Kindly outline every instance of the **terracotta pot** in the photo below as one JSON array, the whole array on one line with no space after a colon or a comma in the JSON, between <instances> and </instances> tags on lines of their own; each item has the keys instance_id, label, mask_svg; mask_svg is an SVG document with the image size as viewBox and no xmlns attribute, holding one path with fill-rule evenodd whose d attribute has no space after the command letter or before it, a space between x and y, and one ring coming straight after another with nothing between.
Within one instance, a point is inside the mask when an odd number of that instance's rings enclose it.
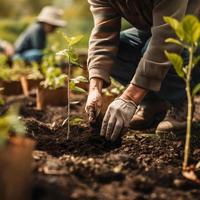
<instances>
[{"instance_id":1,"label":"terracotta pot","mask_svg":"<svg viewBox=\"0 0 200 200\"><path fill-rule=\"evenodd\" d=\"M34 79L36 80L32 79L28 79L24 76L20 78L21 82L21 83L24 95L26 96L30 96L29 95L31 91L32 90L37 88L42 80L40 79Z\"/></svg>"},{"instance_id":2,"label":"terracotta pot","mask_svg":"<svg viewBox=\"0 0 200 200\"><path fill-rule=\"evenodd\" d=\"M5 89L0 92L3 95L9 96L14 95L21 95L23 93L21 83L20 81L7 81L1 80L0 83L0 87L4 88Z\"/></svg>"},{"instance_id":3,"label":"terracotta pot","mask_svg":"<svg viewBox=\"0 0 200 200\"><path fill-rule=\"evenodd\" d=\"M29 200L31 196L31 172L32 152L36 143L30 139L29 139L17 137L11 139L8 145L0 149L0 199L3 200Z\"/></svg>"},{"instance_id":4,"label":"terracotta pot","mask_svg":"<svg viewBox=\"0 0 200 200\"><path fill-rule=\"evenodd\" d=\"M67 105L67 88L65 87L60 88L52 90L53 89L48 89L40 87L38 87L36 96L37 100L36 101L37 105L37 109L41 110L42 109L49 105L54 106L63 106Z\"/></svg>"}]
</instances>

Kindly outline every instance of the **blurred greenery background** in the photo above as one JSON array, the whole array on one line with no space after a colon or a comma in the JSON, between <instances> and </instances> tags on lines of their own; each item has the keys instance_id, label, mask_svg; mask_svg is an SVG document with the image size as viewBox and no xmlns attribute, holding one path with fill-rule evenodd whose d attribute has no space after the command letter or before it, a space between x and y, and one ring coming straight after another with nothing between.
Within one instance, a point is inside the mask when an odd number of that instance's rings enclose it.
<instances>
[{"instance_id":1,"label":"blurred greenery background","mask_svg":"<svg viewBox=\"0 0 200 200\"><path fill-rule=\"evenodd\" d=\"M64 13L64 18L68 23L67 27L63 31L70 36L84 35L84 38L79 45L85 48L88 46L88 41L91 30L93 26L93 21L92 16L89 9L89 5L87 0L13 0L0 0L0 38L8 41L14 43L19 34L30 24L34 21L42 8L47 5L55 5L63 9L65 14ZM62 47L63 43L60 38L59 34L55 33L49 39L49 44L58 43ZM130 26L123 22L123 27Z\"/></svg>"},{"instance_id":2,"label":"blurred greenery background","mask_svg":"<svg viewBox=\"0 0 200 200\"><path fill-rule=\"evenodd\" d=\"M0 0L0 39L6 40L12 43L14 43L19 34L30 24L35 21L36 17L39 13L42 8L47 5L56 5L64 10L64 19L68 22L66 27L63 31L70 36L83 34L84 38L79 45L82 47L87 47L89 37L93 24L92 18L87 0L14 0L16 1L10 0ZM59 42L60 38L59 34L55 33L49 38L50 44L55 42L61 44L64 42Z\"/></svg>"}]
</instances>

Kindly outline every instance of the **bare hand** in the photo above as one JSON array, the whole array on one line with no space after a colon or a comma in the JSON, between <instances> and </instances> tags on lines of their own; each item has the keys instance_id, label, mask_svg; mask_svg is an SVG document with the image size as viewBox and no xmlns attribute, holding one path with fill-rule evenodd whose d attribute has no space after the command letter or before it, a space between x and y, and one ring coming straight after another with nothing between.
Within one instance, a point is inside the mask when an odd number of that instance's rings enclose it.
<instances>
[{"instance_id":1,"label":"bare hand","mask_svg":"<svg viewBox=\"0 0 200 200\"><path fill-rule=\"evenodd\" d=\"M102 105L102 94L97 90L92 90L91 92L90 90L88 97L85 109L89 117L89 121L90 123L94 123L96 120L96 119L100 113Z\"/></svg>"}]
</instances>

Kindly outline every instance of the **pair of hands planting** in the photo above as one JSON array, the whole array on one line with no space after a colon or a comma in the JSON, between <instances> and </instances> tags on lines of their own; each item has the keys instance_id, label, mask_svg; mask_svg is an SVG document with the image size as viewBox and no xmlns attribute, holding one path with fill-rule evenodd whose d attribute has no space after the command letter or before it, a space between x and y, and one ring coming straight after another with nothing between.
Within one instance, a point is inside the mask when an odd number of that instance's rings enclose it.
<instances>
[{"instance_id":1,"label":"pair of hands planting","mask_svg":"<svg viewBox=\"0 0 200 200\"><path fill-rule=\"evenodd\" d=\"M107 110L102 123L100 135L110 141L114 142L121 134L125 128L128 128L130 122L137 108L137 106L146 94L147 92L146 90L130 84L128 87L121 96L113 101L109 106ZM103 102L102 97L102 92L103 82L101 79L95 78L96 79L91 79L89 93L86 105L86 111L88 114L90 123L94 123L99 114L100 113Z\"/></svg>"}]
</instances>

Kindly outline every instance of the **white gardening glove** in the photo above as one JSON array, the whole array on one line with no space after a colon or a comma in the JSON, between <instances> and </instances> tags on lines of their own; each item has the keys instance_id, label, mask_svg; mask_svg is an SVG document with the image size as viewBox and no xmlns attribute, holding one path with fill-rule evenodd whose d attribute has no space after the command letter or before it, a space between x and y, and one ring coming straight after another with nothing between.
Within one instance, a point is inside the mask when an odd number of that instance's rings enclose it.
<instances>
[{"instance_id":1,"label":"white gardening glove","mask_svg":"<svg viewBox=\"0 0 200 200\"><path fill-rule=\"evenodd\" d=\"M100 135L106 138L107 140L114 141L117 139L123 130L124 128L128 128L130 122L137 108L137 106L133 101L127 100L121 98L117 98L110 104L108 108L102 123L101 131Z\"/></svg>"}]
</instances>

